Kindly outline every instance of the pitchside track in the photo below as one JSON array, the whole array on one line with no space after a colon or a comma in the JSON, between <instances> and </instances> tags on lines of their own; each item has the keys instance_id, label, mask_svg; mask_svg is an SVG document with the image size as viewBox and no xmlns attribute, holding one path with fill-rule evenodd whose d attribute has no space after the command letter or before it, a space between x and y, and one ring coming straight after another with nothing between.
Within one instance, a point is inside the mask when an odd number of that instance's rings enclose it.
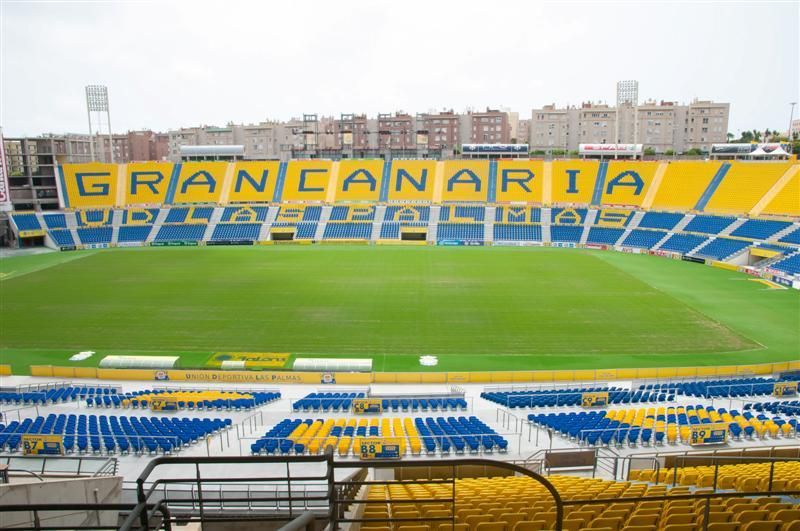
<instances>
[{"instance_id":1,"label":"pitchside track","mask_svg":"<svg viewBox=\"0 0 800 531\"><path fill-rule=\"evenodd\" d=\"M16 371L26 371L29 364L94 365L104 354L180 354L182 367L203 367L214 352L250 351L374 358L374 370L494 370L721 365L798 359L800 344L800 292L768 288L739 273L662 258L621 253L548 248L479 248L326 246L266 248L126 249L27 256L0 260L2 306L1 363L11 363ZM98 353L85 362L67 362L68 356L87 349ZM419 355L437 355L439 366L425 369L419 366Z\"/></svg>"}]
</instances>

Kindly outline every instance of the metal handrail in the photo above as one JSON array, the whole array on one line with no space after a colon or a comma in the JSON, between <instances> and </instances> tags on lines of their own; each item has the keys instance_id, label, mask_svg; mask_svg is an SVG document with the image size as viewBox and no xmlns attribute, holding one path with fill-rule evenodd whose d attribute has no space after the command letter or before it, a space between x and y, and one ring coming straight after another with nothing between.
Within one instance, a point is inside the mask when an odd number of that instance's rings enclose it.
<instances>
[{"instance_id":1,"label":"metal handrail","mask_svg":"<svg viewBox=\"0 0 800 531\"><path fill-rule=\"evenodd\" d=\"M48 503L46 504L0 504L0 513L19 512L33 513L32 526L28 527L14 526L14 529L25 531L47 531L74 530L76 526L42 526L40 512L76 511L88 512L107 511L128 511L134 509L137 505L128 503ZM169 509L164 503L148 505L153 513L160 512L163 520L165 531L171 531L171 517ZM96 530L117 529L117 526L99 526L83 526L79 529Z\"/></svg>"},{"instance_id":2,"label":"metal handrail","mask_svg":"<svg viewBox=\"0 0 800 531\"><path fill-rule=\"evenodd\" d=\"M314 529L316 520L314 513L306 511L292 521L281 527L276 531L296 531Z\"/></svg>"}]
</instances>

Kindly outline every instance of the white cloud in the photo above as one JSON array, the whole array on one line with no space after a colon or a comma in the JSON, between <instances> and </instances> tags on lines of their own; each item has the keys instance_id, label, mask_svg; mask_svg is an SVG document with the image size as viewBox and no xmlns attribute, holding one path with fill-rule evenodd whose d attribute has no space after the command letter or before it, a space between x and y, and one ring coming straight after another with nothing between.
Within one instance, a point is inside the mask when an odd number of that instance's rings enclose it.
<instances>
[{"instance_id":1,"label":"white cloud","mask_svg":"<svg viewBox=\"0 0 800 531\"><path fill-rule=\"evenodd\" d=\"M731 131L756 127L784 128L788 122L789 101L798 101L798 2L707 3L607 2L498 2L407 0L403 2L348 1L258 2L155 1L151 2L13 2L2 0L0 121L8 135L86 130L83 86L92 82L109 85L114 130L149 128L161 130L204 123L254 122L268 118L286 119L307 112L333 115L342 112L423 112L429 109L506 106L527 117L531 108L554 102L560 105L590 100L612 100L617 79L639 79L641 97L688 102L694 97L731 102Z\"/></svg>"}]
</instances>

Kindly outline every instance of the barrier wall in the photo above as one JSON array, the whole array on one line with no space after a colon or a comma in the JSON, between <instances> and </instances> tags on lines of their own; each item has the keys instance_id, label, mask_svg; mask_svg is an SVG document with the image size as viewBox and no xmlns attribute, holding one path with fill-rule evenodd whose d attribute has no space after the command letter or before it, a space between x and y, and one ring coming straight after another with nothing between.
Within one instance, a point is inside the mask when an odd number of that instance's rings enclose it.
<instances>
[{"instance_id":1,"label":"barrier wall","mask_svg":"<svg viewBox=\"0 0 800 531\"><path fill-rule=\"evenodd\" d=\"M447 372L386 372L364 373L269 371L168 370L76 368L45 365L30 367L32 376L70 378L92 378L112 380L140 380L212 383L317 384L367 385L372 383L425 384L445 383L449 384L470 383L522 383L577 382L620 380L729 377L738 376L768 375L785 371L800 370L800 361L792 361L751 365L656 368L521 371Z\"/></svg>"},{"instance_id":2,"label":"barrier wall","mask_svg":"<svg viewBox=\"0 0 800 531\"><path fill-rule=\"evenodd\" d=\"M8 376L12 375L11 366L9 365L0 365L0 376Z\"/></svg>"}]
</instances>

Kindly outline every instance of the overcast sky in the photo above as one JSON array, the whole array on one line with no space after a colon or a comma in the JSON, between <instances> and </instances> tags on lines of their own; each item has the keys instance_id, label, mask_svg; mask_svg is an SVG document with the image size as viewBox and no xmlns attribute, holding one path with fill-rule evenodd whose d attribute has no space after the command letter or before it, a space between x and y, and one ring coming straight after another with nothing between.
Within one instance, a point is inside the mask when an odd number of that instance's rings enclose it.
<instances>
[{"instance_id":1,"label":"overcast sky","mask_svg":"<svg viewBox=\"0 0 800 531\"><path fill-rule=\"evenodd\" d=\"M798 41L800 11L798 2L577 2L400 0L187 1L38 2L1 0L1 68L0 122L6 136L87 131L84 85L97 83L108 85L114 132L145 128L165 130L202 124L253 123L268 119L286 119L306 113L329 115L351 112L373 115L381 112L504 107L529 119L532 109L552 102L560 106L591 100L614 101L616 80L638 79L641 98L689 102L696 97L731 103L730 130L787 128L791 101L799 101Z\"/></svg>"}]
</instances>

